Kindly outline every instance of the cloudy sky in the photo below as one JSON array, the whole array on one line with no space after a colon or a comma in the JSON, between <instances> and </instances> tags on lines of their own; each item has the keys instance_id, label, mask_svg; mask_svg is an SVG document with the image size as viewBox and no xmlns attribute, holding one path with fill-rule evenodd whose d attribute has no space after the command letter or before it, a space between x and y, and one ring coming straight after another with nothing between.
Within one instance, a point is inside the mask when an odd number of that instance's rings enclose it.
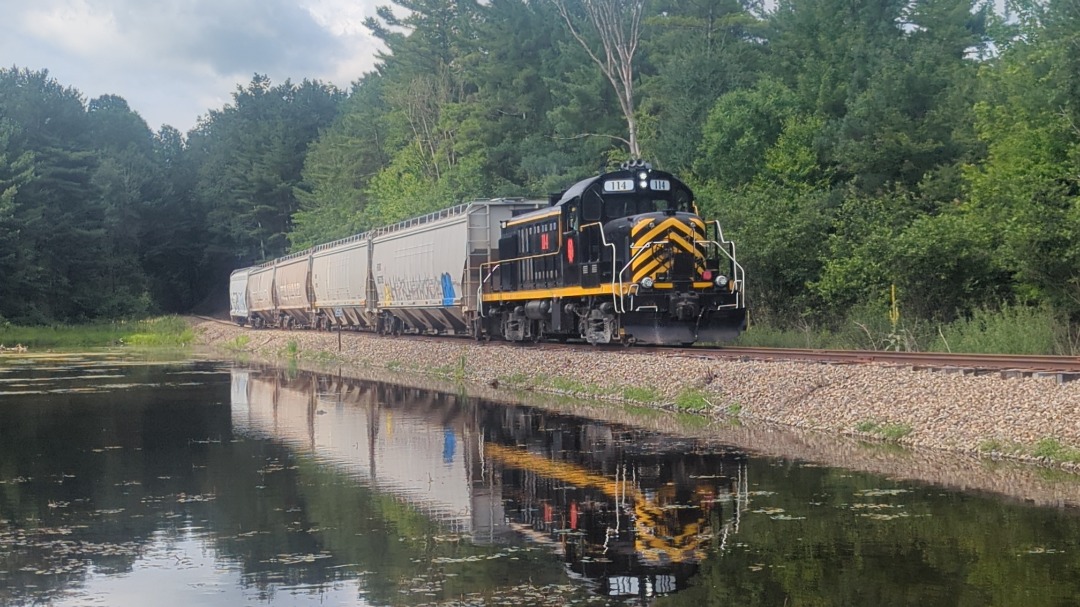
<instances>
[{"instance_id":1,"label":"cloudy sky","mask_svg":"<svg viewBox=\"0 0 1080 607\"><path fill-rule=\"evenodd\" d=\"M275 85L290 77L295 83L305 78L324 80L344 89L374 65L378 43L363 26L363 20L387 0L0 0L3 34L0 38L0 66L45 70L62 85L77 88L87 100L106 94L119 95L156 130L166 123L184 132L194 126L198 117L231 102L231 94L238 85L246 85L255 73L267 74Z\"/></svg>"}]
</instances>

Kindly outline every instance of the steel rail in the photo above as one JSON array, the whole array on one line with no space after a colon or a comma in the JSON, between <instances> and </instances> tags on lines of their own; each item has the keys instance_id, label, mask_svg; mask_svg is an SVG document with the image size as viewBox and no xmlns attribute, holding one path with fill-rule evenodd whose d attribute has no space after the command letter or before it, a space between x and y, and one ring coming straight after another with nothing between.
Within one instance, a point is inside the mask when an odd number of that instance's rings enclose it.
<instances>
[{"instance_id":1,"label":"steel rail","mask_svg":"<svg viewBox=\"0 0 1080 607\"><path fill-rule=\"evenodd\" d=\"M1017 370L1080 373L1080 357L1066 356L982 354L926 352L804 349L774 348L724 347L720 348L682 348L677 351L688 356L701 355L711 357L756 360L796 360L816 362L858 364L877 363L910 366L983 370Z\"/></svg>"}]
</instances>

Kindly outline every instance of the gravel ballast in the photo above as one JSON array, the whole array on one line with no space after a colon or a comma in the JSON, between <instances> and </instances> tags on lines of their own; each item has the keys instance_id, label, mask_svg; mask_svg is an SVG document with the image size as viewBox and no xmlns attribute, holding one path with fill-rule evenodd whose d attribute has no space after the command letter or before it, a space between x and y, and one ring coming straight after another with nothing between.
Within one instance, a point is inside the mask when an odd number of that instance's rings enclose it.
<instances>
[{"instance_id":1,"label":"gravel ballast","mask_svg":"<svg viewBox=\"0 0 1080 607\"><path fill-rule=\"evenodd\" d=\"M975 376L870 364L857 365L721 360L589 348L551 350L494 343L382 337L373 334L255 331L216 322L196 322L196 333L204 344L267 359L293 354L302 361L330 361L362 368L426 374L509 393L519 390L568 394L596 400L629 401L659 408L680 409L715 419L768 424L819 434L840 434L894 442L915 448L993 457L1006 457L1071 468L1080 460L1080 382L1060 383L1048 378L1003 378L996 374Z\"/></svg>"}]
</instances>

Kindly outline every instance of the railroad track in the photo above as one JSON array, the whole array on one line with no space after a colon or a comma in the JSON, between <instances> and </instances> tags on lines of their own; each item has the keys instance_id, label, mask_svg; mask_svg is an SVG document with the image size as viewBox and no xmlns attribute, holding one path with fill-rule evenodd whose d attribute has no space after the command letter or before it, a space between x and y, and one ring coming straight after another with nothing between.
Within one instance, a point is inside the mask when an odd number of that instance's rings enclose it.
<instances>
[{"instance_id":1,"label":"railroad track","mask_svg":"<svg viewBox=\"0 0 1080 607\"><path fill-rule=\"evenodd\" d=\"M1036 373L1063 374L1062 380L1080 379L1080 357L1066 356L978 354L919 352L803 349L739 347L660 347L638 346L627 348L620 346L601 346L598 350L614 353L655 353L659 355L704 358L768 361L799 361L838 364L864 364L877 363L975 374L993 372L1015 372L1020 375ZM546 348L593 349L585 344L564 344L549 342L519 344L493 341L488 343L493 346ZM461 337L423 335L425 336L382 337L386 339L461 340ZM194 316L198 319L235 326L233 322L205 316Z\"/></svg>"},{"instance_id":2,"label":"railroad track","mask_svg":"<svg viewBox=\"0 0 1080 607\"><path fill-rule=\"evenodd\" d=\"M696 348L680 349L680 353L690 356L706 353L711 357L756 360L794 360L841 364L856 364L879 363L896 365L977 372L1008 371L1012 370L1038 372L1080 374L1080 357L945 353L927 352L861 351L769 348L725 347L717 349L704 349L700 353Z\"/></svg>"}]
</instances>

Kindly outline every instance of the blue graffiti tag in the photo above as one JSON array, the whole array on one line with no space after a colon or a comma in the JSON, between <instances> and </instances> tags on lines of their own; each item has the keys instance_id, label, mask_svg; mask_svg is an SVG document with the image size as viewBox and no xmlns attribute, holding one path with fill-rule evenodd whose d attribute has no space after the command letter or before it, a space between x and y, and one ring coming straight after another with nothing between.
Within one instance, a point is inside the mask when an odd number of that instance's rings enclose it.
<instances>
[{"instance_id":1,"label":"blue graffiti tag","mask_svg":"<svg viewBox=\"0 0 1080 607\"><path fill-rule=\"evenodd\" d=\"M450 306L454 304L455 294L454 286L451 277L449 273L443 273L441 277L443 296L443 306Z\"/></svg>"}]
</instances>

